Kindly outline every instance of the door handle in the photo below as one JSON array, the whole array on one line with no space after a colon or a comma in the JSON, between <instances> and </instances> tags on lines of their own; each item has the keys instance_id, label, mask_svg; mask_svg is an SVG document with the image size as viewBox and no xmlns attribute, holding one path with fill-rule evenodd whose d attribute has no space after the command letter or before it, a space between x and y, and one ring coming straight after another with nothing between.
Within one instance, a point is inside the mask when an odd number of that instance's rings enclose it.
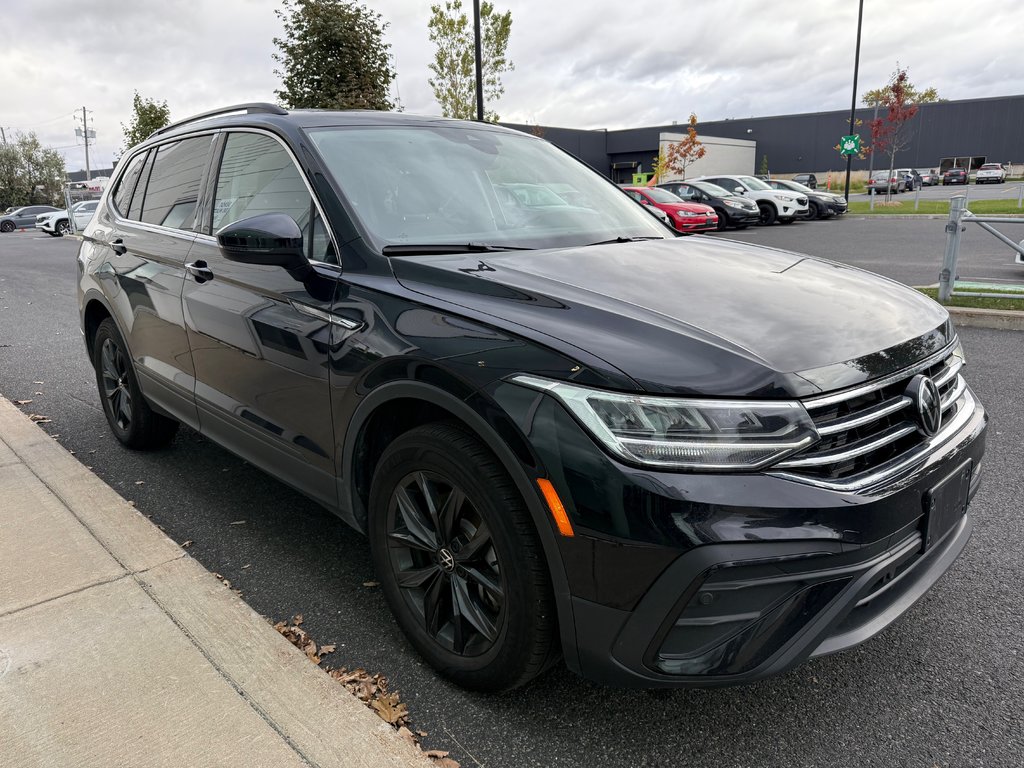
<instances>
[{"instance_id":1,"label":"door handle","mask_svg":"<svg viewBox=\"0 0 1024 768\"><path fill-rule=\"evenodd\" d=\"M117 255L124 255L127 251L127 247L123 245L123 241L120 237L112 242L109 246Z\"/></svg>"},{"instance_id":2,"label":"door handle","mask_svg":"<svg viewBox=\"0 0 1024 768\"><path fill-rule=\"evenodd\" d=\"M207 264L204 260L198 260L195 262L185 264L186 271L199 283L204 283L214 279L214 274Z\"/></svg>"}]
</instances>

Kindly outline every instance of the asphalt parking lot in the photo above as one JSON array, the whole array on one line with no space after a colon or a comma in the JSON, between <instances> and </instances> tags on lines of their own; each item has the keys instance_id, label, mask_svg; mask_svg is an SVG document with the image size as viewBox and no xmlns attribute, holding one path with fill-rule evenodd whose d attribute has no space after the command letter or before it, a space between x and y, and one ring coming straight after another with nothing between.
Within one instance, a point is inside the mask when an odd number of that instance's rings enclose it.
<instances>
[{"instance_id":1,"label":"asphalt parking lot","mask_svg":"<svg viewBox=\"0 0 1024 768\"><path fill-rule=\"evenodd\" d=\"M79 332L75 293L77 242L26 232L0 236L0 392L51 421L41 426L176 540L207 568L225 576L255 610L276 621L302 612L306 628L318 642L338 645L329 662L384 673L409 705L414 726L429 733L424 746L449 750L465 766L680 766L1017 766L1024 751L1024 653L1021 649L1024 564L1018 553L1024 530L1020 508L1024 482L1021 471L1024 419L1016 394L1024 377L1021 333L975 329L961 331L969 362L968 378L992 417L983 483L973 505L976 532L961 560L917 606L880 636L850 652L815 660L781 677L743 688L662 692L624 691L594 686L559 667L524 689L502 696L472 695L439 680L415 655L401 635L373 581L372 565L363 539L313 503L185 428L168 450L146 454L124 450L108 431ZM725 236L817 255L869 268L910 284L934 283L942 255L943 221L849 219L750 229ZM1024 268L1014 264L1007 248L981 232L968 234L961 276L997 280L1024 279Z\"/></svg>"}]
</instances>

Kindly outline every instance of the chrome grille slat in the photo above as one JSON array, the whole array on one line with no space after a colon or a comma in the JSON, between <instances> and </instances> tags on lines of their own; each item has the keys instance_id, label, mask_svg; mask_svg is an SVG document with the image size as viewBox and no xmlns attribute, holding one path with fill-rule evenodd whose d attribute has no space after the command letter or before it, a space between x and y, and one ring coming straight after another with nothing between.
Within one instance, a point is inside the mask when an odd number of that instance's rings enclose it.
<instances>
[{"instance_id":1,"label":"chrome grille slat","mask_svg":"<svg viewBox=\"0 0 1024 768\"><path fill-rule=\"evenodd\" d=\"M883 402L877 406L858 412L858 414L821 422L817 429L819 435L826 436L838 433L871 423L885 416L897 412L911 403L910 399L904 395Z\"/></svg>"},{"instance_id":2,"label":"chrome grille slat","mask_svg":"<svg viewBox=\"0 0 1024 768\"><path fill-rule=\"evenodd\" d=\"M811 456L783 461L774 466L781 468L794 468L822 466L839 463L868 454L898 440L903 437L918 430L914 424L904 422L889 428L876 437L854 444L851 448L835 449Z\"/></svg>"},{"instance_id":3,"label":"chrome grille slat","mask_svg":"<svg viewBox=\"0 0 1024 768\"><path fill-rule=\"evenodd\" d=\"M810 398L803 401L821 439L809 448L773 466L771 473L823 487L844 490L864 488L893 476L927 456L929 449L947 440L970 419L975 409L975 403L961 373L964 363L958 340L954 340L942 350L901 371L843 391ZM939 392L942 422L937 434L929 437L921 432L908 389L913 378L919 374L930 377Z\"/></svg>"}]
</instances>

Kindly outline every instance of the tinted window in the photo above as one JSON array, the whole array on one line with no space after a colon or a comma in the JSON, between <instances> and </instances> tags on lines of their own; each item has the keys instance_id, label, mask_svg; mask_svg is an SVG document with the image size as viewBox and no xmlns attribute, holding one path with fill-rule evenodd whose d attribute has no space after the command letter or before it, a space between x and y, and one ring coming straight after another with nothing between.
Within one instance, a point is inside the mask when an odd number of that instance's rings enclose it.
<instances>
[{"instance_id":1,"label":"tinted window","mask_svg":"<svg viewBox=\"0 0 1024 768\"><path fill-rule=\"evenodd\" d=\"M309 257L319 261L336 262L330 239L318 215L301 173L284 147L275 139L266 135L249 133L232 133L227 139L219 171L212 218L212 232L236 221L266 213L284 213L294 219L301 228Z\"/></svg>"},{"instance_id":2,"label":"tinted window","mask_svg":"<svg viewBox=\"0 0 1024 768\"><path fill-rule=\"evenodd\" d=\"M128 212L133 192L136 186L146 153L142 152L136 155L130 160L126 170L119 180L112 196L114 206L119 213L125 216Z\"/></svg>"},{"instance_id":3,"label":"tinted window","mask_svg":"<svg viewBox=\"0 0 1024 768\"><path fill-rule=\"evenodd\" d=\"M193 230L200 183L206 165L211 141L211 136L202 136L159 146L146 189L141 221L178 229Z\"/></svg>"}]
</instances>

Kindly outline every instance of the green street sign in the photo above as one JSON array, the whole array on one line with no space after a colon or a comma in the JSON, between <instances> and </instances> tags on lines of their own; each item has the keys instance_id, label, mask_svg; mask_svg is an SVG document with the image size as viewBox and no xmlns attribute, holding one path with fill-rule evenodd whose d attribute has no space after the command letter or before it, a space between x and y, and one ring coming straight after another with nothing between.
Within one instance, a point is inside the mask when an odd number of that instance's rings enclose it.
<instances>
[{"instance_id":1,"label":"green street sign","mask_svg":"<svg viewBox=\"0 0 1024 768\"><path fill-rule=\"evenodd\" d=\"M861 138L858 134L842 136L840 142L840 155L855 155L859 153L861 149Z\"/></svg>"}]
</instances>

